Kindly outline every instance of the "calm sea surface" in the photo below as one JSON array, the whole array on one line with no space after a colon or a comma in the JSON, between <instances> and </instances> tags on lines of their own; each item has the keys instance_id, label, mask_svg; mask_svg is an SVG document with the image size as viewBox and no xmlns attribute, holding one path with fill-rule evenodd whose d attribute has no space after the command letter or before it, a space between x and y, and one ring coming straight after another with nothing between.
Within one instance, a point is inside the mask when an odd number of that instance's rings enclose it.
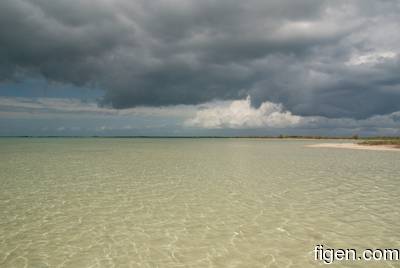
<instances>
[{"instance_id":1,"label":"calm sea surface","mask_svg":"<svg viewBox=\"0 0 400 268\"><path fill-rule=\"evenodd\" d=\"M319 141L302 141L238 139L23 139L1 138L0 143L0 267L250 267L318 267L321 263L314 260L313 246L320 244L334 248L400 248L400 152L386 152L304 147ZM400 262L340 262L330 267L399 267Z\"/></svg>"}]
</instances>

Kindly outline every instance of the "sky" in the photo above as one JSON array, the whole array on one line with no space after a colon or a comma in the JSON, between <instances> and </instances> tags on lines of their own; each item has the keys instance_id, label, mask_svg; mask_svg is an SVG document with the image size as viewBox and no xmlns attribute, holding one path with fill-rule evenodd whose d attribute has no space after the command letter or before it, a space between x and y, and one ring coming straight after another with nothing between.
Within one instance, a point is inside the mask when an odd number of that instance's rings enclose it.
<instances>
[{"instance_id":1,"label":"sky","mask_svg":"<svg viewBox=\"0 0 400 268\"><path fill-rule=\"evenodd\" d=\"M29 135L62 135L140 135L163 136L210 135L320 135L331 136L364 135L400 135L400 0L295 0L196 0L0 0L0 136Z\"/></svg>"}]
</instances>

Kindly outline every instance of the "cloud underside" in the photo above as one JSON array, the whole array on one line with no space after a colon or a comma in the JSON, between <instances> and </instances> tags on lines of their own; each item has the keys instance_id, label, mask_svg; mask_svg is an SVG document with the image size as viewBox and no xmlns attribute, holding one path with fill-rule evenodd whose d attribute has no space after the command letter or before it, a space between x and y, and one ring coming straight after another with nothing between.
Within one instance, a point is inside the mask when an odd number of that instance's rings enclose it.
<instances>
[{"instance_id":1,"label":"cloud underside","mask_svg":"<svg viewBox=\"0 0 400 268\"><path fill-rule=\"evenodd\" d=\"M105 93L100 105L121 109L142 106L157 106L206 103L215 100L241 100L251 95L252 107L240 120L249 126L281 124L272 122L297 123L299 117L356 118L361 119L398 112L400 100L400 60L399 55L400 31L400 5L398 0L377 1L371 0L341 1L301 0L297 1L281 0L219 1L141 0L88 1L76 0L1 0L0 8L0 80L22 80L28 77L43 77L50 81L103 89ZM220 122L232 128L238 123L227 115L222 119L204 112L198 117L208 117L218 121L209 124L218 126ZM276 114L268 114L268 123L263 119L249 120L265 113L265 109L276 109ZM281 103L281 107L268 103ZM279 111L284 108L292 113Z\"/></svg>"}]
</instances>

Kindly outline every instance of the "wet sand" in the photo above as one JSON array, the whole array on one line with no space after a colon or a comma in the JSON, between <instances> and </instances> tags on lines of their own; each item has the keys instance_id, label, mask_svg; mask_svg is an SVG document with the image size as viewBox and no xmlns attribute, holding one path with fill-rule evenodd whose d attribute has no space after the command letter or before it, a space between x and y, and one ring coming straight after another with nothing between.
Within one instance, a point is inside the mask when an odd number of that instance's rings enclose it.
<instances>
[{"instance_id":1,"label":"wet sand","mask_svg":"<svg viewBox=\"0 0 400 268\"><path fill-rule=\"evenodd\" d=\"M399 151L400 153L400 148L396 147L392 145L362 145L354 143L320 143L322 144L317 144L307 145L307 147L318 148L330 148L349 149L364 150L383 151Z\"/></svg>"}]
</instances>

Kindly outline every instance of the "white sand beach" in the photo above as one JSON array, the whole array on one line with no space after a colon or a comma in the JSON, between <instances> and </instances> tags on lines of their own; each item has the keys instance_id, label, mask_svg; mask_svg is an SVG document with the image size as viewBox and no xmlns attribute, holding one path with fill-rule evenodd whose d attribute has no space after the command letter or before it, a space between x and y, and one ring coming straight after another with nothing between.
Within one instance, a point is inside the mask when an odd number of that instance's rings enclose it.
<instances>
[{"instance_id":1,"label":"white sand beach","mask_svg":"<svg viewBox=\"0 0 400 268\"><path fill-rule=\"evenodd\" d=\"M399 151L400 153L400 148L398 148L392 145L362 145L354 143L320 143L322 144L317 144L307 145L307 147L318 148L330 148L349 149L364 150L385 151Z\"/></svg>"}]
</instances>

